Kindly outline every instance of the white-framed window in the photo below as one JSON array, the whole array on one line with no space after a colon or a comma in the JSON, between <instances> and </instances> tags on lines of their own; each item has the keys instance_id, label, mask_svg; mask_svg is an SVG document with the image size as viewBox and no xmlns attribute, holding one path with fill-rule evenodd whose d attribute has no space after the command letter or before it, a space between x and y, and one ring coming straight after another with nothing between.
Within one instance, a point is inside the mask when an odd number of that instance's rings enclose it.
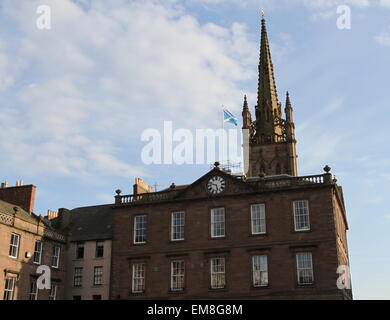
<instances>
[{"instance_id":1,"label":"white-framed window","mask_svg":"<svg viewBox=\"0 0 390 320\"><path fill-rule=\"evenodd\" d=\"M141 293L145 291L145 270L146 264L144 263L135 263L134 265L133 263L132 278L132 292L135 293Z\"/></svg>"},{"instance_id":2,"label":"white-framed window","mask_svg":"<svg viewBox=\"0 0 390 320\"><path fill-rule=\"evenodd\" d=\"M210 260L211 282L211 288L214 289L218 289L225 288L226 284L225 273L225 258L223 257L219 257L217 258L213 258Z\"/></svg>"},{"instance_id":3,"label":"white-framed window","mask_svg":"<svg viewBox=\"0 0 390 320\"><path fill-rule=\"evenodd\" d=\"M36 264L41 264L42 252L42 242L38 240L36 240L35 243L34 253L33 258L33 262Z\"/></svg>"},{"instance_id":4,"label":"white-framed window","mask_svg":"<svg viewBox=\"0 0 390 320\"><path fill-rule=\"evenodd\" d=\"M300 253L297 253L296 256L297 270L298 284L303 285L312 284L314 281L313 266L312 257L312 253L310 252L304 252Z\"/></svg>"},{"instance_id":5,"label":"white-framed window","mask_svg":"<svg viewBox=\"0 0 390 320\"><path fill-rule=\"evenodd\" d=\"M36 279L32 279L30 285L29 301L30 300L37 300L38 298L38 292L37 281Z\"/></svg>"},{"instance_id":6,"label":"white-framed window","mask_svg":"<svg viewBox=\"0 0 390 320\"><path fill-rule=\"evenodd\" d=\"M73 283L74 287L80 287L82 286L83 272L83 268L81 267L76 267L74 270L74 276Z\"/></svg>"},{"instance_id":7,"label":"white-framed window","mask_svg":"<svg viewBox=\"0 0 390 320\"><path fill-rule=\"evenodd\" d=\"M13 300L15 285L15 280L17 280L13 277L6 277L5 279L5 283L3 300Z\"/></svg>"},{"instance_id":8,"label":"white-framed window","mask_svg":"<svg viewBox=\"0 0 390 320\"><path fill-rule=\"evenodd\" d=\"M310 230L309 211L309 204L307 200L300 200L298 201L294 201L293 203L294 219L294 225L295 231L305 231Z\"/></svg>"},{"instance_id":9,"label":"white-framed window","mask_svg":"<svg viewBox=\"0 0 390 320\"><path fill-rule=\"evenodd\" d=\"M53 248L52 263L52 267L57 268L59 267L60 257L61 251L61 247L59 246L54 246Z\"/></svg>"},{"instance_id":10,"label":"white-framed window","mask_svg":"<svg viewBox=\"0 0 390 320\"><path fill-rule=\"evenodd\" d=\"M147 220L147 216L145 215L141 215L139 216L135 216L134 219L134 242L135 244L139 244L146 243Z\"/></svg>"},{"instance_id":11,"label":"white-framed window","mask_svg":"<svg viewBox=\"0 0 390 320\"><path fill-rule=\"evenodd\" d=\"M225 235L225 209L223 208L214 208L216 209L211 209L211 237L213 238L224 237Z\"/></svg>"},{"instance_id":12,"label":"white-framed window","mask_svg":"<svg viewBox=\"0 0 390 320\"><path fill-rule=\"evenodd\" d=\"M57 298L57 290L58 286L57 285L52 283L51 286L49 294L49 300L56 300Z\"/></svg>"},{"instance_id":13,"label":"white-framed window","mask_svg":"<svg viewBox=\"0 0 390 320\"><path fill-rule=\"evenodd\" d=\"M263 204L254 204L252 205L251 206L251 231L253 235L260 234L265 234L266 232L266 224L265 209L265 205Z\"/></svg>"},{"instance_id":14,"label":"white-framed window","mask_svg":"<svg viewBox=\"0 0 390 320\"><path fill-rule=\"evenodd\" d=\"M253 286L256 287L261 287L268 286L268 260L267 255L257 255L252 257L253 275Z\"/></svg>"},{"instance_id":15,"label":"white-framed window","mask_svg":"<svg viewBox=\"0 0 390 320\"><path fill-rule=\"evenodd\" d=\"M174 291L183 291L185 287L185 261L181 260L179 261L172 261L171 264L171 290Z\"/></svg>"},{"instance_id":16,"label":"white-framed window","mask_svg":"<svg viewBox=\"0 0 390 320\"><path fill-rule=\"evenodd\" d=\"M101 266L97 266L95 267L94 268L94 285L102 285L103 283L103 267Z\"/></svg>"},{"instance_id":17,"label":"white-framed window","mask_svg":"<svg viewBox=\"0 0 390 320\"><path fill-rule=\"evenodd\" d=\"M184 240L185 219L185 212L173 212L171 215L171 240L174 241Z\"/></svg>"},{"instance_id":18,"label":"white-framed window","mask_svg":"<svg viewBox=\"0 0 390 320\"><path fill-rule=\"evenodd\" d=\"M13 233L11 235L9 253L9 257L16 258L18 258L20 241L20 235Z\"/></svg>"}]
</instances>

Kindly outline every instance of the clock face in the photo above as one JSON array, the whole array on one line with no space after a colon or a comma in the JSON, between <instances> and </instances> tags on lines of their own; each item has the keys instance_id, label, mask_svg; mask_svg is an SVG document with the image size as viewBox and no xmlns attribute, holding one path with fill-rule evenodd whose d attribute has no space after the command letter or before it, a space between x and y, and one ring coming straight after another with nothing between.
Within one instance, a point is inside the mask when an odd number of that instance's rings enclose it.
<instances>
[{"instance_id":1,"label":"clock face","mask_svg":"<svg viewBox=\"0 0 390 320\"><path fill-rule=\"evenodd\" d=\"M210 178L207 184L207 189L210 194L219 194L223 192L225 190L226 186L226 182L222 177L218 176L213 176L215 177Z\"/></svg>"}]
</instances>

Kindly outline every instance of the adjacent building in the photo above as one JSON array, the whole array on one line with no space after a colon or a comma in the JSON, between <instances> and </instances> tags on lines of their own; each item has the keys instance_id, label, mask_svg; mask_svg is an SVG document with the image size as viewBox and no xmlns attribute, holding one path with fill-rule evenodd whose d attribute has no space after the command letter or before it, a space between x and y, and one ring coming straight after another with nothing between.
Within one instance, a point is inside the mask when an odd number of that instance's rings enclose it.
<instances>
[{"instance_id":1,"label":"adjacent building","mask_svg":"<svg viewBox=\"0 0 390 320\"><path fill-rule=\"evenodd\" d=\"M56 218L52 220L53 225L67 234L68 240L66 258L66 264L65 299L70 300L108 300L110 287L111 259L113 224L111 210L112 205L101 205L99 206L83 207L70 210L64 209L60 209Z\"/></svg>"},{"instance_id":2,"label":"adjacent building","mask_svg":"<svg viewBox=\"0 0 390 320\"><path fill-rule=\"evenodd\" d=\"M30 185L24 186L20 180L15 187L8 187L7 183L2 184L0 190L0 300L55 300L64 298L65 266L64 252L66 248L66 236L51 226L48 220L33 213L36 186ZM49 266L51 273L50 288L39 290L37 283L38 278L37 269L41 265Z\"/></svg>"}]
</instances>

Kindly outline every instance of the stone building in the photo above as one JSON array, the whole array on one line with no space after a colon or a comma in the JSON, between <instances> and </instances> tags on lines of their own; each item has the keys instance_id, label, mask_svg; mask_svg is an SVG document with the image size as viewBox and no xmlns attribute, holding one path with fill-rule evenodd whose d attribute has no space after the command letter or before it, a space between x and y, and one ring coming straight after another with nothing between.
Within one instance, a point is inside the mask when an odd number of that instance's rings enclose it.
<instances>
[{"instance_id":1,"label":"stone building","mask_svg":"<svg viewBox=\"0 0 390 320\"><path fill-rule=\"evenodd\" d=\"M325 173L309 176L298 176L292 104L287 93L284 119L282 113L282 105L278 100L265 20L263 17L262 22L258 93L256 118L253 122L246 97L243 109L243 130L249 134L249 166L243 176L231 175L216 163L215 168L191 184L182 186L173 185L168 189L156 192L145 189L126 196L118 189L113 208L114 228L112 247L111 299L352 299L351 289L338 289L337 282L339 276L336 272L338 266L349 266L346 232L348 228L342 189L332 175L328 166L324 168Z\"/></svg>"},{"instance_id":2,"label":"stone building","mask_svg":"<svg viewBox=\"0 0 390 320\"><path fill-rule=\"evenodd\" d=\"M57 216L52 220L52 224L57 228L67 234L68 241L67 246L66 263L65 300L108 300L110 285L112 238L113 227L111 209L112 205L99 205L97 206L85 207L77 208L72 210L60 209Z\"/></svg>"},{"instance_id":3,"label":"stone building","mask_svg":"<svg viewBox=\"0 0 390 320\"><path fill-rule=\"evenodd\" d=\"M24 186L20 180L17 185L9 188L7 183L2 184L0 190L0 300L55 300L64 298L65 265L64 252L66 248L66 236L53 228L48 220L33 213L36 186L30 185ZM51 271L51 282L50 289L38 290L37 279L41 275L37 273L37 269L41 264L49 267Z\"/></svg>"}]
</instances>

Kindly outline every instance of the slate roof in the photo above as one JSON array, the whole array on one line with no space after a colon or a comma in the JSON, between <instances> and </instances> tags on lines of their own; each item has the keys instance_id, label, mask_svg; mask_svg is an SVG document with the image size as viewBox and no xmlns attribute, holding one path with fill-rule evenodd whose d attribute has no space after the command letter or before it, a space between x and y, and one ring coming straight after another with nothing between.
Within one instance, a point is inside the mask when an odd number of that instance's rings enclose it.
<instances>
[{"instance_id":1,"label":"slate roof","mask_svg":"<svg viewBox=\"0 0 390 320\"><path fill-rule=\"evenodd\" d=\"M36 224L39 220L38 216L32 213L31 214L29 213L19 206L0 200L0 212L4 214L7 214L13 216L15 211L14 210L15 207L19 208L18 209L16 216L17 217L28 222L30 222Z\"/></svg>"},{"instance_id":2,"label":"slate roof","mask_svg":"<svg viewBox=\"0 0 390 320\"><path fill-rule=\"evenodd\" d=\"M112 239L113 227L112 204L108 205L102 205L76 208L69 211L70 219L69 231L70 241L80 241L101 240Z\"/></svg>"}]
</instances>

